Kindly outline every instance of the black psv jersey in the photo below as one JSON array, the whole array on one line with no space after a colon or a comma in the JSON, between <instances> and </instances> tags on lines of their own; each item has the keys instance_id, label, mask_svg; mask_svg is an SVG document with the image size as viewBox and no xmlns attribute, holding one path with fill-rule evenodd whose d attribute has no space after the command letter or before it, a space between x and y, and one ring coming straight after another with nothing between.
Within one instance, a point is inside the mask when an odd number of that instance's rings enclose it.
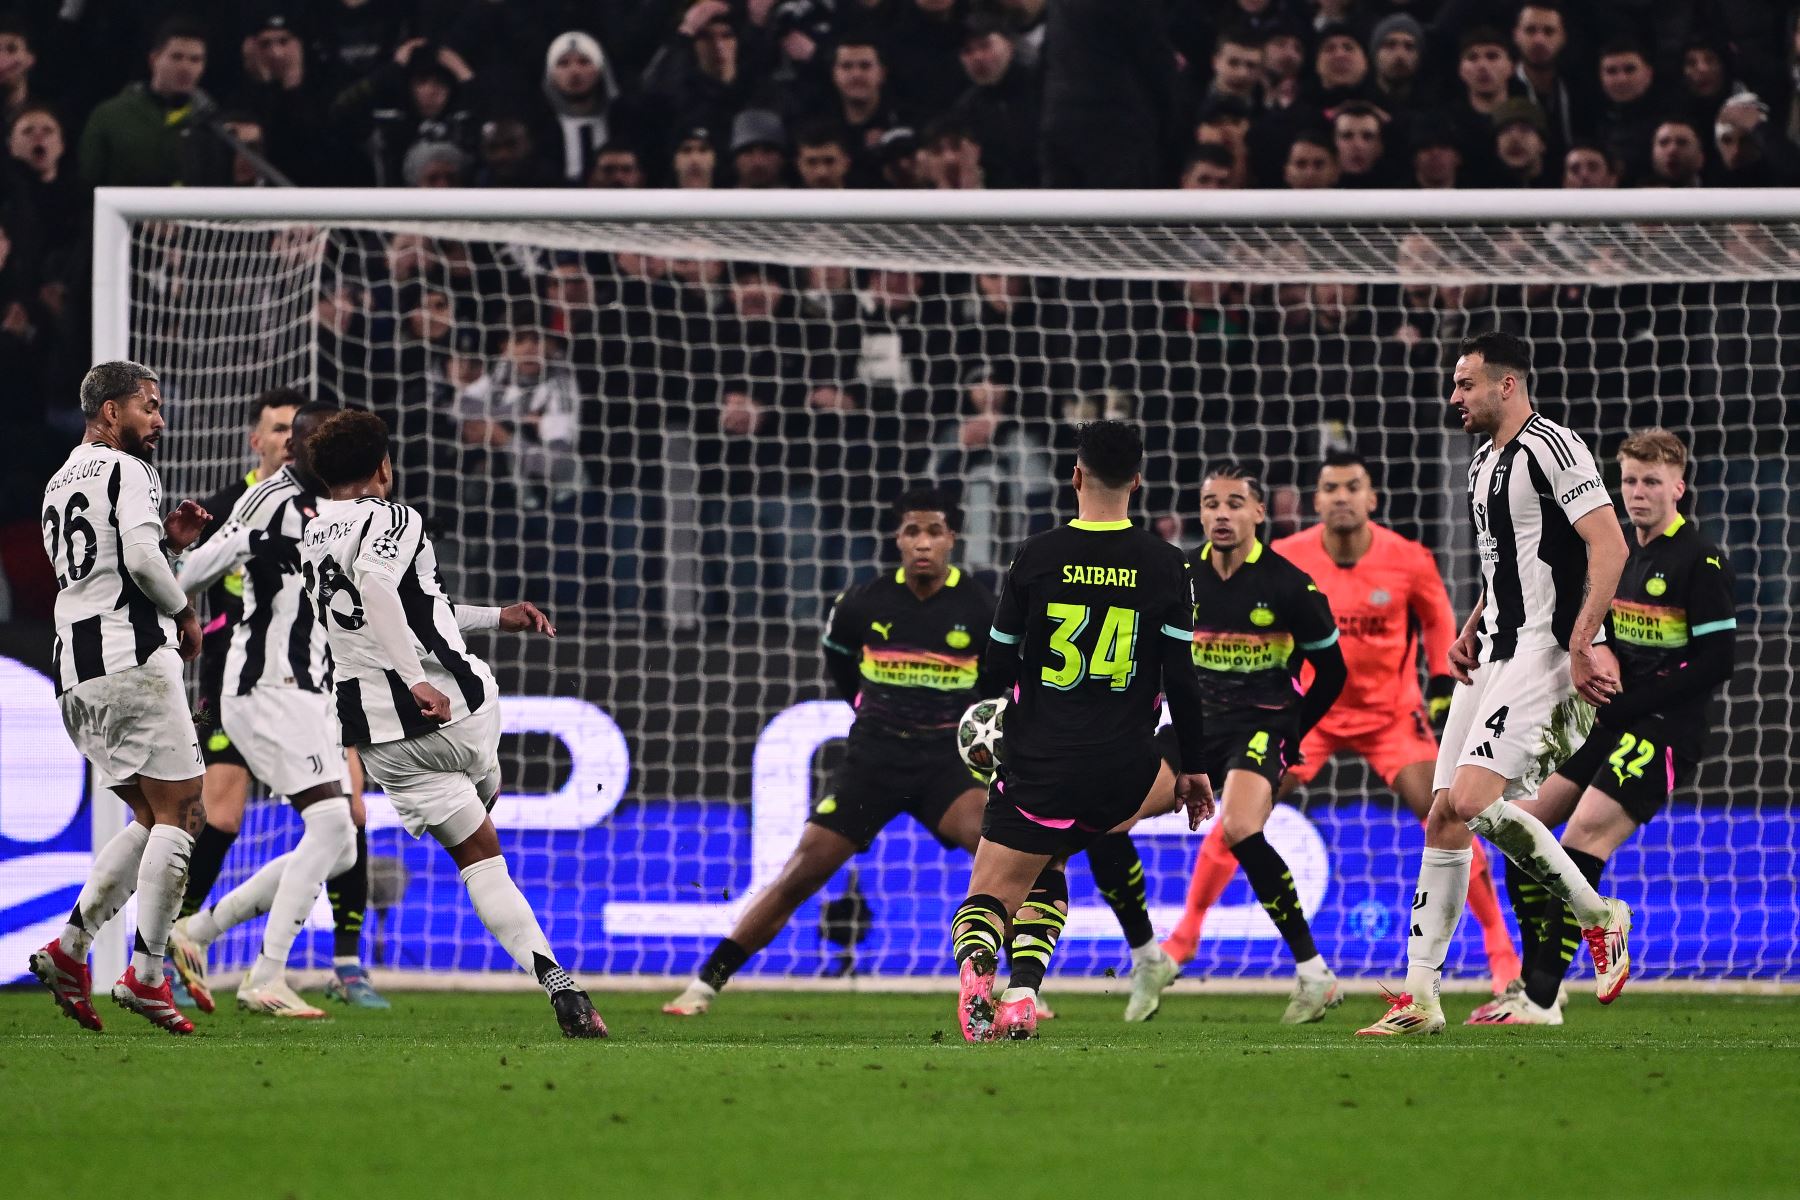
<instances>
[{"instance_id":1,"label":"black psv jersey","mask_svg":"<svg viewBox=\"0 0 1800 1200\"><path fill-rule=\"evenodd\" d=\"M861 686L856 703L857 718L851 735L907 736L954 729L966 707L980 698L976 684L994 610L994 598L976 579L951 566L942 588L923 601L907 586L904 567L850 588L836 602L822 640L827 650L858 660Z\"/></svg>"},{"instance_id":2,"label":"black psv jersey","mask_svg":"<svg viewBox=\"0 0 1800 1200\"><path fill-rule=\"evenodd\" d=\"M1337 642L1339 632L1327 600L1305 572L1258 540L1253 542L1244 560L1228 579L1220 577L1212 562L1213 548L1210 541L1191 557L1195 606L1192 654L1200 679L1207 718L1249 708L1267 711L1296 710L1302 697L1299 680L1302 652L1321 650Z\"/></svg>"},{"instance_id":3,"label":"black psv jersey","mask_svg":"<svg viewBox=\"0 0 1800 1200\"><path fill-rule=\"evenodd\" d=\"M1625 695L1682 665L1693 639L1736 629L1733 573L1722 551L1679 514L1662 534L1641 545L1633 545L1609 612L1609 642L1618 658ZM1706 709L1713 693L1704 689L1663 710L1671 729L1682 732L1685 750L1695 752L1707 733ZM1604 724L1608 712L1601 708L1599 718Z\"/></svg>"},{"instance_id":4,"label":"black psv jersey","mask_svg":"<svg viewBox=\"0 0 1800 1200\"><path fill-rule=\"evenodd\" d=\"M990 635L998 642L1017 646L1019 657L1017 698L1006 719L1006 753L1009 762L1063 759L1119 750L1149 739L1156 725L1166 661L1185 653L1191 637L1193 605L1185 553L1130 522L1076 521L1025 540L1007 573Z\"/></svg>"}]
</instances>

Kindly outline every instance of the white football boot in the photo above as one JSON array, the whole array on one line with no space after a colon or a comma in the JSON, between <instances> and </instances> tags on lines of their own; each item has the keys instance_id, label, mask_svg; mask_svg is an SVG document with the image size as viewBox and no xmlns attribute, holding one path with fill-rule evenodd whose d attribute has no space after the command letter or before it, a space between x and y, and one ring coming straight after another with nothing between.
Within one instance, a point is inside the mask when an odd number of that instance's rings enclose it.
<instances>
[{"instance_id":1,"label":"white football boot","mask_svg":"<svg viewBox=\"0 0 1800 1200\"><path fill-rule=\"evenodd\" d=\"M1581 931L1594 963L1596 974L1596 996L1602 1004L1610 1004L1621 993L1630 975L1630 957L1627 940L1632 924L1632 910L1622 900L1607 898L1605 902L1608 912L1601 924Z\"/></svg>"},{"instance_id":2,"label":"white football boot","mask_svg":"<svg viewBox=\"0 0 1800 1200\"><path fill-rule=\"evenodd\" d=\"M671 1001L662 1006L661 1010L664 1014L678 1016L696 1016L705 1014L718 993L716 989L696 978L690 983L686 989Z\"/></svg>"},{"instance_id":3,"label":"white football boot","mask_svg":"<svg viewBox=\"0 0 1800 1200\"><path fill-rule=\"evenodd\" d=\"M1161 994L1180 976L1181 966L1160 947L1155 946L1155 956L1137 964L1132 968L1130 994L1124 1016L1126 1023L1146 1022L1155 1016L1160 1007Z\"/></svg>"}]
</instances>

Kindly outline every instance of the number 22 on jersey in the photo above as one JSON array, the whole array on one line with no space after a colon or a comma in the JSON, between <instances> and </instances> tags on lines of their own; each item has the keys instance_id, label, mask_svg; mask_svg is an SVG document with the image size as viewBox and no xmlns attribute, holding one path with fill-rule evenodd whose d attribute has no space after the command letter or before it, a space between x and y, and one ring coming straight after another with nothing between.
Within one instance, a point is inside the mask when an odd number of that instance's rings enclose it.
<instances>
[{"instance_id":1,"label":"number 22 on jersey","mask_svg":"<svg viewBox=\"0 0 1800 1200\"><path fill-rule=\"evenodd\" d=\"M1076 643L1090 623L1092 611L1089 606L1053 602L1046 605L1046 613L1057 625L1050 635L1049 647L1060 658L1059 666L1042 668L1041 677L1044 683L1059 690L1071 690L1087 678L1109 678L1111 690L1122 691L1129 687L1136 671L1135 652L1138 615L1135 610L1113 607L1107 608L1090 656Z\"/></svg>"}]
</instances>

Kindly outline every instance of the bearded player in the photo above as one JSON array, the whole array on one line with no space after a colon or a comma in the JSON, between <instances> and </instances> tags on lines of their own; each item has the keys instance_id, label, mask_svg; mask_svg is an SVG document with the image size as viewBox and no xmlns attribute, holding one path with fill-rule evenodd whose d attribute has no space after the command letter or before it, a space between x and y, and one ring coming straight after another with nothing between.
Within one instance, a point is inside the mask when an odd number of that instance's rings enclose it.
<instances>
[{"instance_id":1,"label":"bearded player","mask_svg":"<svg viewBox=\"0 0 1800 1200\"><path fill-rule=\"evenodd\" d=\"M1289 767L1277 793L1278 800L1311 782L1335 752L1350 751L1361 757L1422 823L1431 806L1431 780L1439 747L1430 726L1447 710L1452 686L1447 653L1456 633L1452 609L1435 560L1427 548L1371 520L1380 498L1363 458L1341 450L1326 456L1313 497L1320 524L1272 543L1271 548L1308 575L1325 596L1336 619L1348 677L1342 694L1301 742L1301 760ZM1196 864L1183 917L1163 947L1178 963L1193 959L1206 913L1239 868L1219 823L1211 829ZM1519 977L1519 965L1481 845L1475 842L1467 904L1481 925L1495 994ZM1420 692L1418 663L1421 644L1430 681L1424 696ZM1308 663L1302 682L1309 684L1313 670Z\"/></svg>"}]
</instances>

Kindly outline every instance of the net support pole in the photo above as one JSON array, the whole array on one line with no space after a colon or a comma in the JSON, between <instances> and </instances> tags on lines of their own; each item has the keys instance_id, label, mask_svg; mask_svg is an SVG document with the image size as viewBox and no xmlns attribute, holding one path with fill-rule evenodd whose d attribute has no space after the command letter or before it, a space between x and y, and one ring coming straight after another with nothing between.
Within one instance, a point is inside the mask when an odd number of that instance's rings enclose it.
<instances>
[{"instance_id":1,"label":"net support pole","mask_svg":"<svg viewBox=\"0 0 1800 1200\"><path fill-rule=\"evenodd\" d=\"M102 195L95 202L92 311L92 354L95 362L129 358L130 351L130 227L124 215ZM89 764L89 806L92 847L94 854L120 832L131 818L127 805L109 790L100 785L98 772ZM124 972L128 957L125 933L126 915L136 911L130 904L98 932L92 946L93 975L107 986Z\"/></svg>"}]
</instances>

